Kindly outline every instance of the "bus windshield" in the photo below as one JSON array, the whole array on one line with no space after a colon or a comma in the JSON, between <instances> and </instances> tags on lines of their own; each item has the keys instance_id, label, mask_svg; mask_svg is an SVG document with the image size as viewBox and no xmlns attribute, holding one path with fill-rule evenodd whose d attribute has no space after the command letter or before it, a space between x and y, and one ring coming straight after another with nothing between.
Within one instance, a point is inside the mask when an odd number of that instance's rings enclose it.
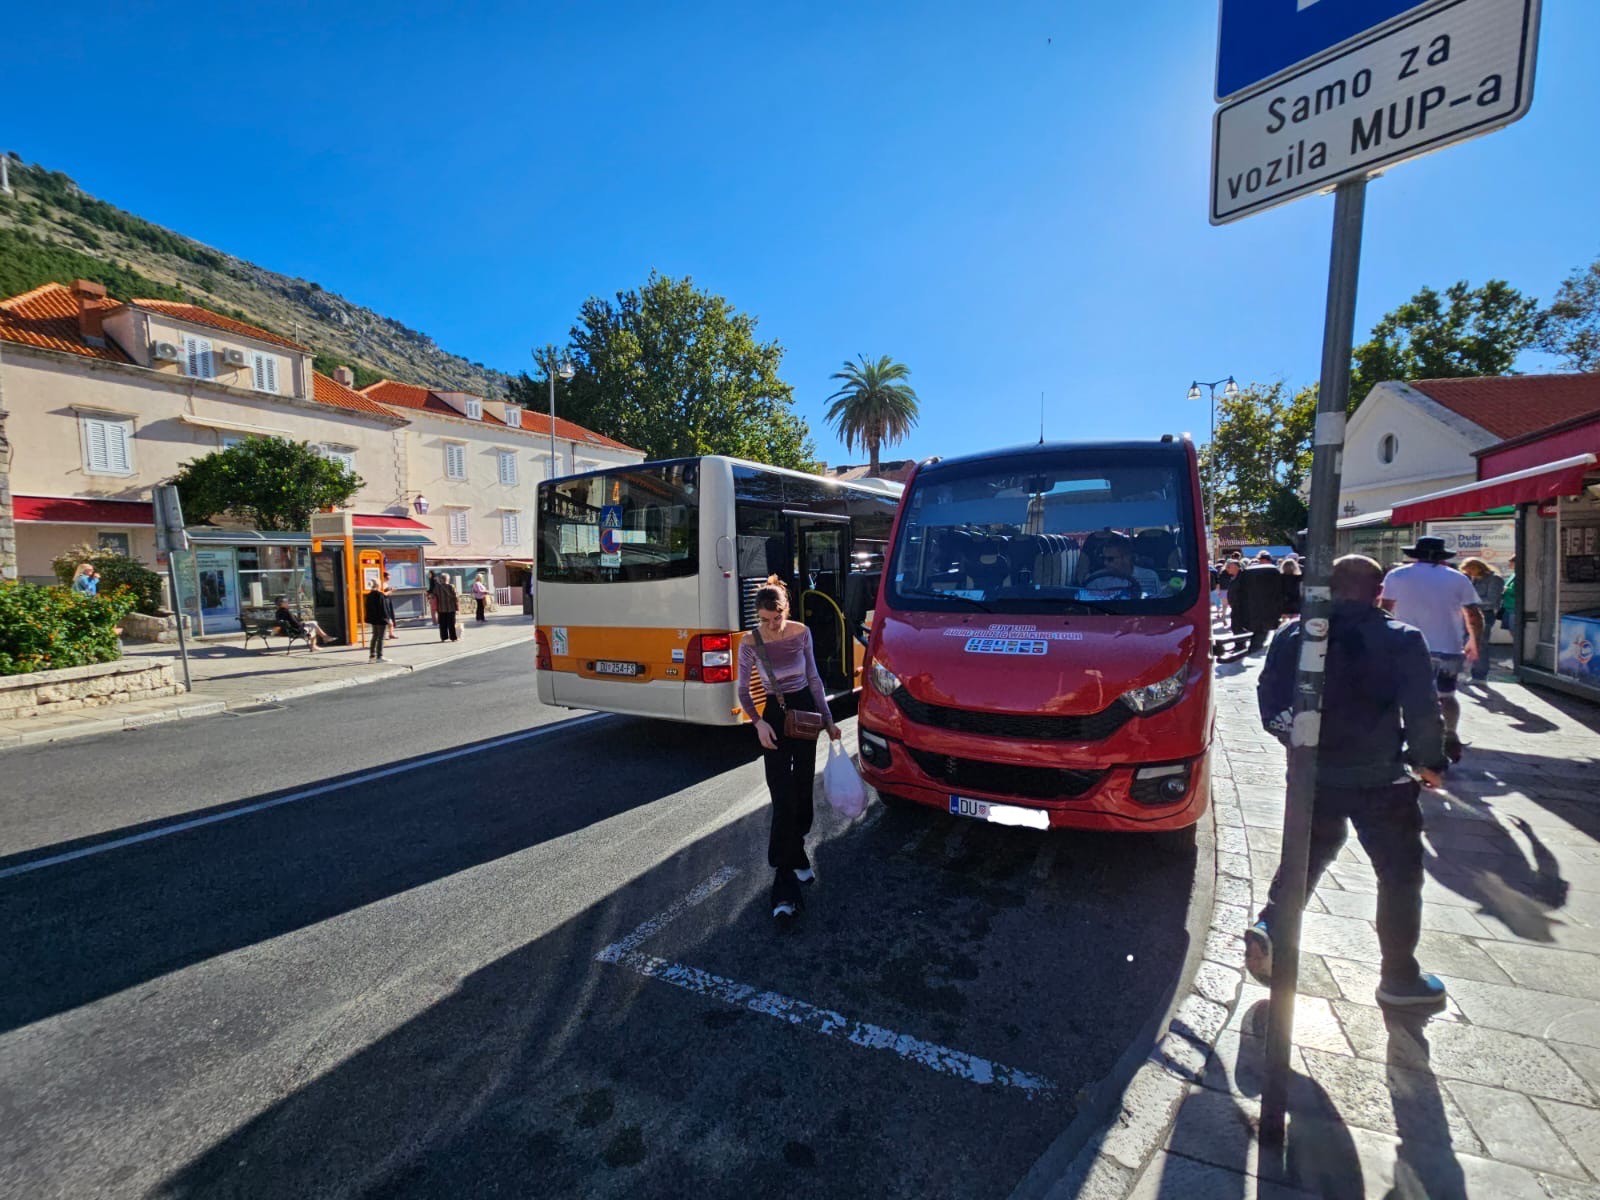
<instances>
[{"instance_id":1,"label":"bus windshield","mask_svg":"<svg viewBox=\"0 0 1600 1200\"><path fill-rule=\"evenodd\" d=\"M1201 572L1194 561L1192 476L1186 457L1121 450L1065 450L937 466L914 479L894 549L888 599L897 609L934 611L1180 613L1194 603Z\"/></svg>"},{"instance_id":2,"label":"bus windshield","mask_svg":"<svg viewBox=\"0 0 1600 1200\"><path fill-rule=\"evenodd\" d=\"M688 461L559 479L539 485L540 519L537 577L540 582L569 583L635 582L693 576L698 570L699 461Z\"/></svg>"}]
</instances>

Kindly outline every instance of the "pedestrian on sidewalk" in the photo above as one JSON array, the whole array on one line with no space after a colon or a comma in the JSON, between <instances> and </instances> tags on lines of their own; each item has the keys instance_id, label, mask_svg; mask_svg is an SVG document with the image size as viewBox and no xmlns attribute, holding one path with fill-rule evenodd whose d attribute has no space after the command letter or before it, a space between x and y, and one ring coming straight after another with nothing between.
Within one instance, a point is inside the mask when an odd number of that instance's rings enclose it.
<instances>
[{"instance_id":1,"label":"pedestrian on sidewalk","mask_svg":"<svg viewBox=\"0 0 1600 1200\"><path fill-rule=\"evenodd\" d=\"M752 721L762 750L771 806L768 860L775 873L771 896L774 919L785 925L794 918L801 903L801 884L810 884L815 876L803 842L812 825L817 739L788 736L785 730L785 710L820 714L826 719L828 736L836 741L842 736L832 717L814 655L811 631L803 623L790 621L787 588L773 576L755 595L759 627L741 641L738 654L738 695L743 712ZM758 712L751 688L759 670L766 695L765 709Z\"/></svg>"},{"instance_id":2,"label":"pedestrian on sidewalk","mask_svg":"<svg viewBox=\"0 0 1600 1200\"><path fill-rule=\"evenodd\" d=\"M90 595L97 595L99 579L97 569L91 563L81 563L76 570L71 585L71 590L76 593Z\"/></svg>"},{"instance_id":3,"label":"pedestrian on sidewalk","mask_svg":"<svg viewBox=\"0 0 1600 1200\"><path fill-rule=\"evenodd\" d=\"M1347 837L1346 822L1351 823L1375 870L1378 886L1376 923L1382 963L1376 997L1383 1006L1437 1004L1445 998L1445 986L1435 976L1422 973L1415 954L1421 931L1423 856L1420 787L1437 788L1448 767L1428 645L1419 631L1392 618L1376 606L1384 583L1381 565L1366 556L1348 555L1336 560L1331 577L1332 600L1305 895L1309 897ZM1301 624L1296 620L1275 639L1258 683L1258 706L1263 725L1288 746L1301 642ZM1270 885L1268 902L1245 935L1247 968L1261 983L1271 980L1272 931L1284 883L1281 866Z\"/></svg>"},{"instance_id":4,"label":"pedestrian on sidewalk","mask_svg":"<svg viewBox=\"0 0 1600 1200\"><path fill-rule=\"evenodd\" d=\"M385 633L392 631L395 617L392 600L384 591L381 579L375 577L364 599L364 618L370 629L369 662L382 662Z\"/></svg>"},{"instance_id":5,"label":"pedestrian on sidewalk","mask_svg":"<svg viewBox=\"0 0 1600 1200\"><path fill-rule=\"evenodd\" d=\"M1282 574L1274 564L1270 552L1262 549L1256 556L1256 561L1239 573L1232 582L1229 593L1233 633L1250 633L1249 652L1255 653L1265 647L1268 638L1282 620L1285 587Z\"/></svg>"},{"instance_id":6,"label":"pedestrian on sidewalk","mask_svg":"<svg viewBox=\"0 0 1600 1200\"><path fill-rule=\"evenodd\" d=\"M482 623L486 621L486 606L489 590L485 578L485 572L480 570L475 576L470 590L476 606L475 622Z\"/></svg>"},{"instance_id":7,"label":"pedestrian on sidewalk","mask_svg":"<svg viewBox=\"0 0 1600 1200\"><path fill-rule=\"evenodd\" d=\"M1480 653L1471 666L1470 675L1475 682L1486 681L1491 659L1489 638L1502 607L1506 580L1486 561L1477 557L1469 557L1462 561L1460 568L1472 583L1478 599L1478 605L1483 632L1480 641Z\"/></svg>"},{"instance_id":8,"label":"pedestrian on sidewalk","mask_svg":"<svg viewBox=\"0 0 1600 1200\"><path fill-rule=\"evenodd\" d=\"M1385 578L1380 603L1400 621L1420 629L1427 643L1435 666L1437 691L1445 728L1445 750L1452 762L1460 762L1463 747L1459 737L1460 704L1457 694L1458 677L1466 664L1478 661L1484 630L1478 595L1470 580L1447 561L1455 555L1438 536L1424 536L1402 551L1414 561L1392 569Z\"/></svg>"},{"instance_id":9,"label":"pedestrian on sidewalk","mask_svg":"<svg viewBox=\"0 0 1600 1200\"><path fill-rule=\"evenodd\" d=\"M1301 611L1303 578L1299 562L1294 556L1284 558L1279 566L1283 579L1283 616L1288 617L1298 617Z\"/></svg>"},{"instance_id":10,"label":"pedestrian on sidewalk","mask_svg":"<svg viewBox=\"0 0 1600 1200\"><path fill-rule=\"evenodd\" d=\"M1508 561L1509 568L1502 594L1502 605L1498 615L1501 626L1513 636L1514 643L1517 636L1515 627L1517 608L1518 589L1517 560L1513 555Z\"/></svg>"},{"instance_id":11,"label":"pedestrian on sidewalk","mask_svg":"<svg viewBox=\"0 0 1600 1200\"><path fill-rule=\"evenodd\" d=\"M429 598L436 617L441 642L459 640L457 621L459 598L448 576L441 573L432 573L429 586Z\"/></svg>"}]
</instances>

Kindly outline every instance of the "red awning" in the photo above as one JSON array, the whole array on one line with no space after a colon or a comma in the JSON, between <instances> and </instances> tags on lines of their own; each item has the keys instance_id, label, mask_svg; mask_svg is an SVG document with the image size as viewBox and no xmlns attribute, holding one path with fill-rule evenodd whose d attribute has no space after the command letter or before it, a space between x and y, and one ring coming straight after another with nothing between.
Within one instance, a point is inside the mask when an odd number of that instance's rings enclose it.
<instances>
[{"instance_id":1,"label":"red awning","mask_svg":"<svg viewBox=\"0 0 1600 1200\"><path fill-rule=\"evenodd\" d=\"M115 526L153 526L153 508L150 502L51 497L19 496L14 497L14 519L19 522L31 522Z\"/></svg>"},{"instance_id":2,"label":"red awning","mask_svg":"<svg viewBox=\"0 0 1600 1200\"><path fill-rule=\"evenodd\" d=\"M408 517L388 515L368 515L354 514L352 520L353 528L387 529L402 530L432 533L431 527Z\"/></svg>"},{"instance_id":3,"label":"red awning","mask_svg":"<svg viewBox=\"0 0 1600 1200\"><path fill-rule=\"evenodd\" d=\"M1588 453L1420 497L1394 505L1390 523L1394 525L1414 524L1426 520L1442 519L1524 503L1537 503L1564 495L1576 495L1584 490L1586 476L1596 471L1596 455Z\"/></svg>"}]
</instances>

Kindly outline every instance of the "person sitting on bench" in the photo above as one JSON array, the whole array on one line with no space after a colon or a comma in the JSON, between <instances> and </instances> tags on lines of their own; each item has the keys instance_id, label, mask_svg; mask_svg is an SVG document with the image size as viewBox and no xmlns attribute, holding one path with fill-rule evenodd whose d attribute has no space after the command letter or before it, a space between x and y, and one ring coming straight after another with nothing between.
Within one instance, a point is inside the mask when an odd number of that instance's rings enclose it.
<instances>
[{"instance_id":1,"label":"person sitting on bench","mask_svg":"<svg viewBox=\"0 0 1600 1200\"><path fill-rule=\"evenodd\" d=\"M328 644L332 641L320 628L319 624L313 619L300 619L288 606L286 596L278 596L276 600L274 620L284 635L291 638L304 637L311 652L315 652L318 644Z\"/></svg>"}]
</instances>

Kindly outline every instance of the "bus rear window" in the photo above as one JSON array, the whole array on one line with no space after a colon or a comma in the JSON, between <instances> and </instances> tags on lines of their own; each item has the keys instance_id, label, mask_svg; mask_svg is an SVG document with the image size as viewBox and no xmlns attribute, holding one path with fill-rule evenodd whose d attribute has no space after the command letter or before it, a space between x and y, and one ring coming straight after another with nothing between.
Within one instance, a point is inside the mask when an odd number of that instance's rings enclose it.
<instances>
[{"instance_id":1,"label":"bus rear window","mask_svg":"<svg viewBox=\"0 0 1600 1200\"><path fill-rule=\"evenodd\" d=\"M540 485L540 525L537 576L540 582L572 583L635 582L692 576L698 572L699 463L691 462L560 479ZM615 520L614 549L607 550L606 519Z\"/></svg>"}]
</instances>

